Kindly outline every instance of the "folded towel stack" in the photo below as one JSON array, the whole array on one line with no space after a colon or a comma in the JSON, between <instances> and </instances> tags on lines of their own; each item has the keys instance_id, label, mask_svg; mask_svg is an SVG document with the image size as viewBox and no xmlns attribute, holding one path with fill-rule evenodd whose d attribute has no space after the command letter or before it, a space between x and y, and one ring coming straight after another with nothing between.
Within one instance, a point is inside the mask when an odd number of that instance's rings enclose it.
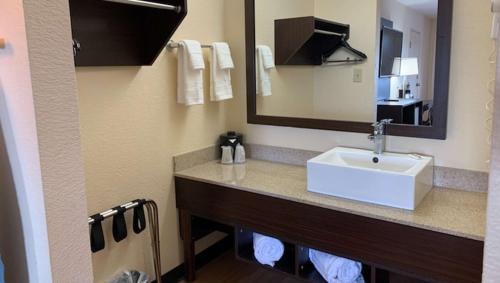
<instances>
[{"instance_id":1,"label":"folded towel stack","mask_svg":"<svg viewBox=\"0 0 500 283\"><path fill-rule=\"evenodd\" d=\"M269 237L255 233L253 235L253 239L254 255L258 262L264 265L268 265L274 267L275 263L281 259L284 253L284 246L282 242L274 238Z\"/></svg>"},{"instance_id":2,"label":"folded towel stack","mask_svg":"<svg viewBox=\"0 0 500 283\"><path fill-rule=\"evenodd\" d=\"M272 52L270 46L261 45L256 46L257 52L256 61L257 65L256 67L257 71L257 94L264 96L268 96L272 95L272 90L270 74L271 69L275 68L275 66Z\"/></svg>"},{"instance_id":3,"label":"folded towel stack","mask_svg":"<svg viewBox=\"0 0 500 283\"><path fill-rule=\"evenodd\" d=\"M181 104L189 105L204 104L203 76L202 72L205 68L201 46L201 45L198 41L190 40L183 40L179 42L178 57L178 66L177 101Z\"/></svg>"},{"instance_id":4,"label":"folded towel stack","mask_svg":"<svg viewBox=\"0 0 500 283\"><path fill-rule=\"evenodd\" d=\"M235 68L234 63L232 59L230 49L228 44L223 42L217 42L212 44L211 57L211 66L210 70L211 84L211 88L210 93L211 101L220 101L229 99L233 98L233 92L232 88L230 70Z\"/></svg>"},{"instance_id":5,"label":"folded towel stack","mask_svg":"<svg viewBox=\"0 0 500 283\"><path fill-rule=\"evenodd\" d=\"M309 251L309 257L316 269L321 275L328 283L364 283L364 279L361 274L362 268L362 264L354 261L339 257L325 253L311 249Z\"/></svg>"}]
</instances>

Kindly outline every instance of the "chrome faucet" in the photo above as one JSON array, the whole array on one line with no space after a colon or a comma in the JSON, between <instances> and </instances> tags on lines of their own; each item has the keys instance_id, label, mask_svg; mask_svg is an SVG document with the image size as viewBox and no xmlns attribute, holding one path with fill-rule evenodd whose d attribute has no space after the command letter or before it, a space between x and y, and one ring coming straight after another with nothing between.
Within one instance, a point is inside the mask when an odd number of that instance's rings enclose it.
<instances>
[{"instance_id":1,"label":"chrome faucet","mask_svg":"<svg viewBox=\"0 0 500 283\"><path fill-rule=\"evenodd\" d=\"M378 155L382 154L385 150L386 144L386 138L385 131L386 125L390 124L393 120L391 119L385 119L380 121L373 124L374 129L374 133L373 134L368 136L368 139L373 142L374 142L374 153Z\"/></svg>"}]
</instances>

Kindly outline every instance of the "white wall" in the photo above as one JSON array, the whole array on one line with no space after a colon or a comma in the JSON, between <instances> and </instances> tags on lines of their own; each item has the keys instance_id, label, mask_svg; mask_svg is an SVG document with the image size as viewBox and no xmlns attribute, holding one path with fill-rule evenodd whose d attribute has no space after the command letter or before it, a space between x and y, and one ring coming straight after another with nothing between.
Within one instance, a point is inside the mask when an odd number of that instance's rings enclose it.
<instances>
[{"instance_id":1,"label":"white wall","mask_svg":"<svg viewBox=\"0 0 500 283\"><path fill-rule=\"evenodd\" d=\"M85 180L83 168L78 103L74 63L73 59L71 27L68 0L41 1L37 0L23 0L24 5L30 67L35 113L42 178L53 282L90 282L92 278L92 271L85 196Z\"/></svg>"},{"instance_id":2,"label":"white wall","mask_svg":"<svg viewBox=\"0 0 500 283\"><path fill-rule=\"evenodd\" d=\"M92 275L84 184L83 165L81 158L77 99L75 83L75 72L71 47L71 38L68 0L41 1L33 0L9 0L2 3L0 14L0 34L5 37L8 43L8 49L0 51L0 117L5 137L21 214L30 282L92 282Z\"/></svg>"},{"instance_id":3,"label":"white wall","mask_svg":"<svg viewBox=\"0 0 500 283\"><path fill-rule=\"evenodd\" d=\"M389 137L388 142L388 151L418 152L435 156L436 160L436 165L488 172L489 167L488 163L490 151L490 147L487 142L489 135L486 125L489 115L484 108L489 99L487 87L493 73L490 69L489 57L492 50L493 44L489 37L491 21L490 4L488 0L471 1L467 0L455 0L454 7L451 61L450 98L448 117L448 137L446 141L395 137ZM244 70L241 69L233 74L234 86L239 97L233 102L230 123L232 128L245 132L248 142L322 151L340 145L363 147L368 148L372 146L367 140L365 134L357 134L326 131L254 125L247 125L245 115L246 108ZM234 21L227 33L227 40L234 46L242 47L244 43L244 11L243 0L232 0L226 7L231 10L230 18ZM244 53L239 50L234 53L237 64L245 64Z\"/></svg>"},{"instance_id":4,"label":"white wall","mask_svg":"<svg viewBox=\"0 0 500 283\"><path fill-rule=\"evenodd\" d=\"M22 223L16 189L4 139L2 128L0 122L0 227L8 227L8 229L0 229L0 259L3 263L6 271L5 278L5 282L29 282L29 278L25 246L24 241ZM0 283L4 279L0 273Z\"/></svg>"},{"instance_id":5,"label":"white wall","mask_svg":"<svg viewBox=\"0 0 500 283\"><path fill-rule=\"evenodd\" d=\"M30 282L51 282L51 272L43 193L36 127L29 60L25 26L23 0L9 0L2 3L0 11L0 35L7 40L7 48L0 51L0 118L13 177L15 187L6 187L1 189L15 189L19 205L24 233L24 244L26 248L26 260L28 268ZM8 279L16 279L11 282L24 282L17 280L16 276L17 268L7 265L6 275ZM16 243L11 237L19 237L20 235L13 234L3 239L3 246ZM14 255L6 254L3 257L9 257Z\"/></svg>"},{"instance_id":6,"label":"white wall","mask_svg":"<svg viewBox=\"0 0 500 283\"><path fill-rule=\"evenodd\" d=\"M500 276L500 190L500 99L500 64L497 64L496 92L496 96L494 120L494 130L492 140L491 164L489 190L488 197L487 225L486 234L484 262L483 279L483 283L497 283Z\"/></svg>"}]
</instances>

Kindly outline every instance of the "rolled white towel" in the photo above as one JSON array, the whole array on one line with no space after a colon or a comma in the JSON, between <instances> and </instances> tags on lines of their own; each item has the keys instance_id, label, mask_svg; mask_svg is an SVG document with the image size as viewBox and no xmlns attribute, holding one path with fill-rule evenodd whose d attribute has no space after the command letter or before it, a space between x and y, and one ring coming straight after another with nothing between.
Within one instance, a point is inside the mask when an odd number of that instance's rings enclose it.
<instances>
[{"instance_id":1,"label":"rolled white towel","mask_svg":"<svg viewBox=\"0 0 500 283\"><path fill-rule=\"evenodd\" d=\"M261 235L253 232L253 239L254 255L258 262L264 265L268 265L274 267L275 263L281 259L284 253L284 246L282 242L274 238Z\"/></svg>"},{"instance_id":2,"label":"rolled white towel","mask_svg":"<svg viewBox=\"0 0 500 283\"><path fill-rule=\"evenodd\" d=\"M309 257L316 269L328 283L356 283L365 282L361 274L362 268L362 264L351 260L339 257L311 249L309 251Z\"/></svg>"}]
</instances>

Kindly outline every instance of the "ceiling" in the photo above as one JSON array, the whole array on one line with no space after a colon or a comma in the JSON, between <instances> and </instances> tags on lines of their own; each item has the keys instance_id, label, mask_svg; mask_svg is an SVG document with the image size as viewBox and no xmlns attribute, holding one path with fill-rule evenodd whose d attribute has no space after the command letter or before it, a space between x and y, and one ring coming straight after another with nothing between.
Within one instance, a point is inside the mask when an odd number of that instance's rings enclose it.
<instances>
[{"instance_id":1,"label":"ceiling","mask_svg":"<svg viewBox=\"0 0 500 283\"><path fill-rule=\"evenodd\" d=\"M438 0L397 0L402 4L420 12L426 15L427 16L435 18L437 17L438 7Z\"/></svg>"}]
</instances>

